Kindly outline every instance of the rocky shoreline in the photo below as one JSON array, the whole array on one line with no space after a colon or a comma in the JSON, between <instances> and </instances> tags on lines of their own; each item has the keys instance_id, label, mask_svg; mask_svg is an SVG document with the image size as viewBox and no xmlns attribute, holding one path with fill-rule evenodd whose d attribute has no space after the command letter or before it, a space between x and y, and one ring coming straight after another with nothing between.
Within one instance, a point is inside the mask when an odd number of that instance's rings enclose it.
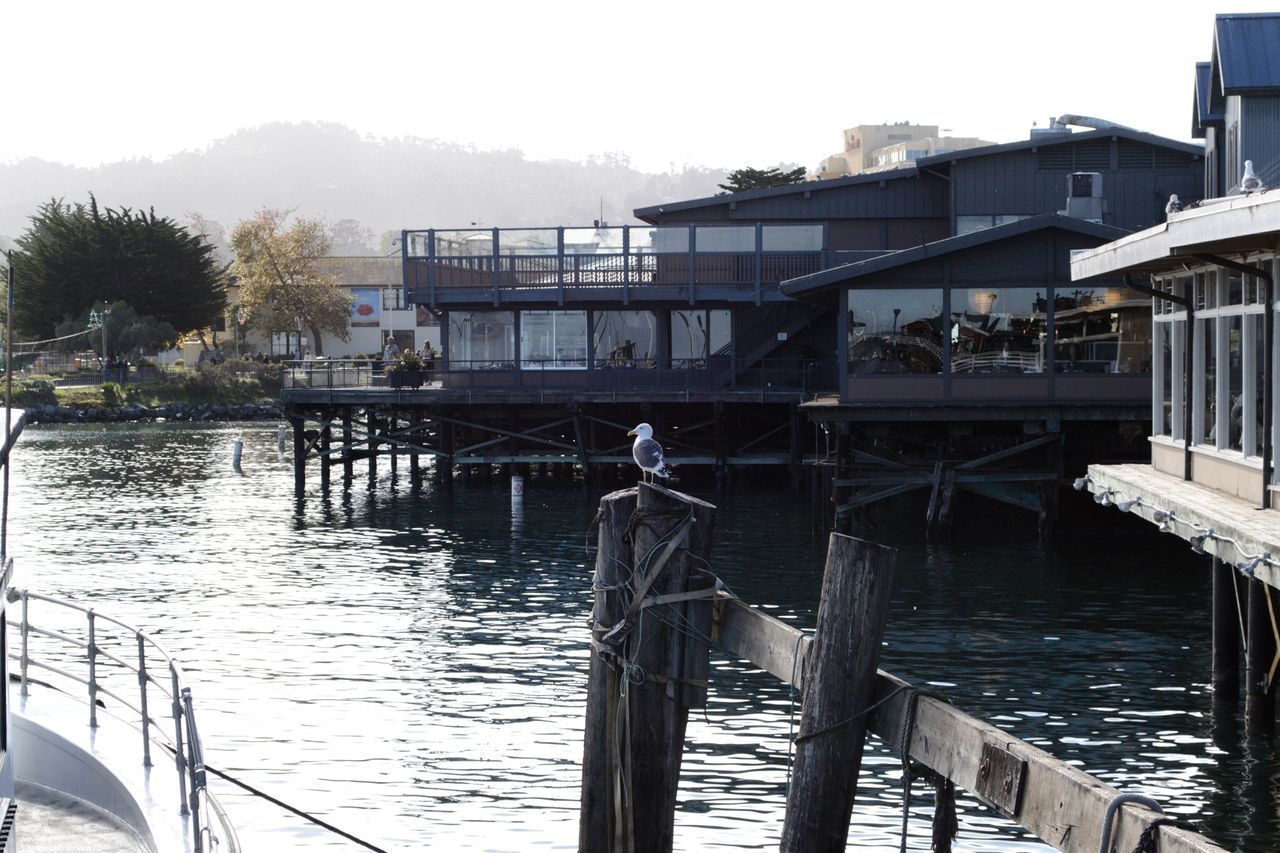
<instances>
[{"instance_id":1,"label":"rocky shoreline","mask_svg":"<svg viewBox=\"0 0 1280 853\"><path fill-rule=\"evenodd\" d=\"M25 409L30 423L126 422L133 421L240 421L275 420L283 418L283 411L278 402L239 404L208 404L172 403L151 407L138 404L132 404L116 407L94 406L77 407L53 405L36 405Z\"/></svg>"}]
</instances>

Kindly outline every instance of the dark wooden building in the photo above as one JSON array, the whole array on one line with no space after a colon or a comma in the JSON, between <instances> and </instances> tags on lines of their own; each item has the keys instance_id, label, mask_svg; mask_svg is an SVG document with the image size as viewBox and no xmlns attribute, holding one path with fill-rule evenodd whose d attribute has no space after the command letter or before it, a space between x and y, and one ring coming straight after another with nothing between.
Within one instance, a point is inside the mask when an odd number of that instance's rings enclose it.
<instances>
[{"instance_id":1,"label":"dark wooden building","mask_svg":"<svg viewBox=\"0 0 1280 853\"><path fill-rule=\"evenodd\" d=\"M397 390L396 404L419 422L465 423L472 436L437 436L417 427L420 447L457 465L520 462L547 453L585 466L626 460L625 428L640 420L652 421L677 462L726 466L835 460L834 448L859 420L943 424L946 436L962 432L978 410L1007 424L1056 434L1063 404L1079 410L1104 399L1108 413L1128 402L1137 418L1149 412L1149 389L1133 379L1150 366L1128 358L1128 334L1140 334L1139 323L1118 334L1111 319L1130 295L1069 289L1065 272L1070 250L1093 246L1159 220L1170 193L1194 200L1203 181L1201 149L1117 126L1078 133L1056 132L1021 142L940 155L899 170L656 205L635 212L646 225L535 229L433 229L403 232L406 298L441 318L444 355L434 384L416 391ZM931 438L897 450L940 483L953 459L1009 450L988 440L973 448ZM337 399L334 388L290 392L302 415L307 404ZM798 412L819 399L824 409L807 428ZM358 405L376 405L369 389Z\"/></svg>"}]
</instances>

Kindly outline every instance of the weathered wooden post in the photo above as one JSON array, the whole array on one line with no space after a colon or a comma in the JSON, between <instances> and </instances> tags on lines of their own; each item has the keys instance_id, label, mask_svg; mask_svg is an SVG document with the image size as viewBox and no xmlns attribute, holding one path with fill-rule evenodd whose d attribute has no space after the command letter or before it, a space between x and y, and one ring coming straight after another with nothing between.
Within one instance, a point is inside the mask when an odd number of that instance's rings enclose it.
<instances>
[{"instance_id":1,"label":"weathered wooden post","mask_svg":"<svg viewBox=\"0 0 1280 853\"><path fill-rule=\"evenodd\" d=\"M1239 662L1241 627L1238 615L1239 601L1234 580L1235 569L1232 563L1211 557L1212 585L1212 695L1215 703L1235 707L1239 697Z\"/></svg>"},{"instance_id":2,"label":"weathered wooden post","mask_svg":"<svg viewBox=\"0 0 1280 853\"><path fill-rule=\"evenodd\" d=\"M293 439L293 459L295 496L301 498L305 493L305 467L306 455L305 420L301 417L290 415L289 419L292 427Z\"/></svg>"},{"instance_id":3,"label":"weathered wooden post","mask_svg":"<svg viewBox=\"0 0 1280 853\"><path fill-rule=\"evenodd\" d=\"M332 461L329 451L331 446L331 425L330 421L331 413L327 410L323 413L324 421L321 425L319 437L319 452L321 487L322 493L327 495L330 490L330 468Z\"/></svg>"},{"instance_id":4,"label":"weathered wooden post","mask_svg":"<svg viewBox=\"0 0 1280 853\"><path fill-rule=\"evenodd\" d=\"M343 448L342 455L344 488L349 488L353 479L353 450L352 409L349 405L342 409L342 436Z\"/></svg>"},{"instance_id":5,"label":"weathered wooden post","mask_svg":"<svg viewBox=\"0 0 1280 853\"><path fill-rule=\"evenodd\" d=\"M1246 657L1245 723L1247 733L1270 734L1275 729L1275 683L1269 683L1271 664L1275 656L1276 648L1271 619L1272 604L1268 587L1264 582L1252 577L1248 582L1248 607Z\"/></svg>"},{"instance_id":6,"label":"weathered wooden post","mask_svg":"<svg viewBox=\"0 0 1280 853\"><path fill-rule=\"evenodd\" d=\"M804 670L801 723L795 746L795 758L780 849L785 853L845 850L867 728L868 710L876 693L878 656L884 632L897 551L832 532L815 631Z\"/></svg>"},{"instance_id":7,"label":"weathered wooden post","mask_svg":"<svg viewBox=\"0 0 1280 853\"><path fill-rule=\"evenodd\" d=\"M714 577L699 570L709 552L716 507L697 499L650 483L612 493L600 500L599 545L594 581L596 595L592 618L592 645L585 732L579 844L580 853L661 853L672 850L676 795L688 710L704 702Z\"/></svg>"}]
</instances>

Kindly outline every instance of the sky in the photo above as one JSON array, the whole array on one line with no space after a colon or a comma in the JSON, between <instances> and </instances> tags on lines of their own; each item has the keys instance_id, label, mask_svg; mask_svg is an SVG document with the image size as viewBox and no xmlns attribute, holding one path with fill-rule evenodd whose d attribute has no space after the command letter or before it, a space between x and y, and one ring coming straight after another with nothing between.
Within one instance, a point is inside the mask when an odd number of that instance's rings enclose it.
<instances>
[{"instance_id":1,"label":"sky","mask_svg":"<svg viewBox=\"0 0 1280 853\"><path fill-rule=\"evenodd\" d=\"M488 0L449 4L428 0L276 0L193 2L6 0L1 15L0 69L5 85L4 121L0 124L0 163L31 157L88 167L130 158L164 159L182 151L198 151L238 130L278 121L334 121L376 138L417 137L493 149L519 149L530 159L571 159L621 152L639 170L657 172L691 166L734 168L797 163L810 168L842 147L842 128L896 121L938 125L950 134L1005 142L1026 139L1032 124L1066 112L1097 117L1179 140L1190 140L1194 62L1210 59L1214 13L1280 11L1280 0L1231 2L1091 0L1045 6L1030 2L865 2L658 0L646 2ZM1070 16L1052 21L1046 7Z\"/></svg>"}]
</instances>

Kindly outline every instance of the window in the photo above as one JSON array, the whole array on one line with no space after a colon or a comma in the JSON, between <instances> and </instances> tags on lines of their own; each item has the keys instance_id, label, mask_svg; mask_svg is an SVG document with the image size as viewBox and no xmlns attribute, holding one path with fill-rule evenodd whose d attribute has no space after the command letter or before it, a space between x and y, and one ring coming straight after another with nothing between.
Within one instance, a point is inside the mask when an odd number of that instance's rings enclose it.
<instances>
[{"instance_id":1,"label":"window","mask_svg":"<svg viewBox=\"0 0 1280 853\"><path fill-rule=\"evenodd\" d=\"M1154 305L1154 350L1159 356L1156 364L1155 389L1158 393L1157 403L1153 411L1153 434L1165 436L1173 440L1183 440L1183 417L1187 386L1184 367L1186 316L1185 308L1171 299L1156 299ZM1155 289L1176 297L1184 298L1192 292L1192 276L1183 276L1154 282Z\"/></svg>"},{"instance_id":2,"label":"window","mask_svg":"<svg viewBox=\"0 0 1280 853\"><path fill-rule=\"evenodd\" d=\"M1197 432L1199 443L1217 446L1218 436L1217 364L1217 317L1208 317L1197 320L1198 346L1201 358L1201 374L1200 391L1197 399L1200 409L1200 428Z\"/></svg>"},{"instance_id":3,"label":"window","mask_svg":"<svg viewBox=\"0 0 1280 853\"><path fill-rule=\"evenodd\" d=\"M398 288L384 288L381 292L382 306L387 310L402 310L407 307L404 302L404 293L402 289Z\"/></svg>"},{"instance_id":4,"label":"window","mask_svg":"<svg viewBox=\"0 0 1280 853\"><path fill-rule=\"evenodd\" d=\"M1123 287L1097 287L1056 292L1054 302L1054 347L1055 373L1150 373L1152 352L1152 309L1150 296Z\"/></svg>"},{"instance_id":5,"label":"window","mask_svg":"<svg viewBox=\"0 0 1280 853\"><path fill-rule=\"evenodd\" d=\"M732 357L733 352L729 309L718 309L714 310L672 311L670 319L671 368L705 368L707 357Z\"/></svg>"},{"instance_id":6,"label":"window","mask_svg":"<svg viewBox=\"0 0 1280 853\"><path fill-rule=\"evenodd\" d=\"M1042 373L1045 365L1046 303L1041 291L1031 288L976 287L951 290L951 371L958 374Z\"/></svg>"},{"instance_id":7,"label":"window","mask_svg":"<svg viewBox=\"0 0 1280 853\"><path fill-rule=\"evenodd\" d=\"M1026 219L1030 215L1014 214L990 214L986 215L957 215L956 220L956 236L977 232L988 228L1011 223Z\"/></svg>"},{"instance_id":8,"label":"window","mask_svg":"<svg viewBox=\"0 0 1280 853\"><path fill-rule=\"evenodd\" d=\"M942 369L943 292L941 288L880 291L850 289L848 293L848 370L851 375L891 374L939 374Z\"/></svg>"},{"instance_id":9,"label":"window","mask_svg":"<svg viewBox=\"0 0 1280 853\"><path fill-rule=\"evenodd\" d=\"M450 366L456 369L480 369L513 368L515 359L515 343L514 338L515 318L513 312L477 311L463 311L449 313L449 332Z\"/></svg>"},{"instance_id":10,"label":"window","mask_svg":"<svg viewBox=\"0 0 1280 853\"><path fill-rule=\"evenodd\" d=\"M585 311L526 311L521 314L521 339L520 359L522 369L585 369L587 365L587 316Z\"/></svg>"},{"instance_id":11,"label":"window","mask_svg":"<svg viewBox=\"0 0 1280 853\"><path fill-rule=\"evenodd\" d=\"M654 313L649 311L595 311L592 316L592 332L594 351L594 367L603 368L637 367L644 368L656 368L658 324Z\"/></svg>"}]
</instances>

